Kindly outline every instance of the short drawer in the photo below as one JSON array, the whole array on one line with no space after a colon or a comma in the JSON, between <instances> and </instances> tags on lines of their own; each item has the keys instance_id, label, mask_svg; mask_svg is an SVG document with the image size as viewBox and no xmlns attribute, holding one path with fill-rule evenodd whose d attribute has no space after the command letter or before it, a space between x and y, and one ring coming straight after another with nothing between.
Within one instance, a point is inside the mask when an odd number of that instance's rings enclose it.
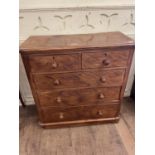
<instances>
[{"instance_id":1,"label":"short drawer","mask_svg":"<svg viewBox=\"0 0 155 155\"><path fill-rule=\"evenodd\" d=\"M81 69L81 62L80 55L78 54L73 54L69 55L43 55L45 56L39 55L35 56L35 55L29 57L29 61L30 71L34 73L43 72L54 72L63 71L76 70Z\"/></svg>"},{"instance_id":2,"label":"short drawer","mask_svg":"<svg viewBox=\"0 0 155 155\"><path fill-rule=\"evenodd\" d=\"M39 101L41 106L57 106L61 107L66 106L72 106L87 105L91 104L94 102L98 103L98 102L102 103L110 101L118 101L119 99L120 91L121 87L113 87L109 88L98 88L84 89L68 90L58 91L54 91L46 93L38 93L38 95Z\"/></svg>"},{"instance_id":3,"label":"short drawer","mask_svg":"<svg viewBox=\"0 0 155 155\"><path fill-rule=\"evenodd\" d=\"M37 91L50 91L54 89L72 88L89 87L93 87L98 86L96 87L116 86L120 86L122 85L125 72L125 70L120 70L106 70L86 71L74 73L66 73L48 74L33 74L33 79L35 83Z\"/></svg>"},{"instance_id":4,"label":"short drawer","mask_svg":"<svg viewBox=\"0 0 155 155\"><path fill-rule=\"evenodd\" d=\"M100 68L117 67L126 67L127 65L129 54L129 50L122 50L116 51L118 50L113 50L111 51L104 51L106 52L102 51L95 52L83 53L82 56L82 68L85 69L90 68L88 69L95 68Z\"/></svg>"},{"instance_id":5,"label":"short drawer","mask_svg":"<svg viewBox=\"0 0 155 155\"><path fill-rule=\"evenodd\" d=\"M108 105L100 105L94 106L96 105L90 106L77 107L65 108L60 108L56 107L50 108L42 108L41 112L42 116L42 120L40 120L44 123L53 122L73 121L80 120L84 120L102 118L110 118L117 117L119 114L119 104L110 104Z\"/></svg>"}]
</instances>

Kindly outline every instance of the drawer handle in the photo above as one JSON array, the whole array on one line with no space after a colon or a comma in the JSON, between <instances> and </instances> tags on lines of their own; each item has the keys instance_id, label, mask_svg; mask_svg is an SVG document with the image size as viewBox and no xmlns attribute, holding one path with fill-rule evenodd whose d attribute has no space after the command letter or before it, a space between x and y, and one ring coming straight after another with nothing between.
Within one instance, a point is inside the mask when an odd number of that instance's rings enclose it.
<instances>
[{"instance_id":1,"label":"drawer handle","mask_svg":"<svg viewBox=\"0 0 155 155\"><path fill-rule=\"evenodd\" d=\"M62 101L61 97L57 97L56 101L58 102L56 103L61 103Z\"/></svg>"},{"instance_id":2,"label":"drawer handle","mask_svg":"<svg viewBox=\"0 0 155 155\"><path fill-rule=\"evenodd\" d=\"M100 80L103 84L104 83L106 82L106 78L105 77L101 77Z\"/></svg>"},{"instance_id":3,"label":"drawer handle","mask_svg":"<svg viewBox=\"0 0 155 155\"><path fill-rule=\"evenodd\" d=\"M59 115L59 118L62 119L64 118L64 113L61 112Z\"/></svg>"},{"instance_id":4,"label":"drawer handle","mask_svg":"<svg viewBox=\"0 0 155 155\"><path fill-rule=\"evenodd\" d=\"M100 100L101 99L105 98L105 97L101 92L99 95Z\"/></svg>"},{"instance_id":5,"label":"drawer handle","mask_svg":"<svg viewBox=\"0 0 155 155\"><path fill-rule=\"evenodd\" d=\"M60 83L60 81L56 79L54 82L54 85L59 85Z\"/></svg>"},{"instance_id":6,"label":"drawer handle","mask_svg":"<svg viewBox=\"0 0 155 155\"><path fill-rule=\"evenodd\" d=\"M58 66L56 62L55 61L52 65L52 68L57 68L57 66Z\"/></svg>"},{"instance_id":7,"label":"drawer handle","mask_svg":"<svg viewBox=\"0 0 155 155\"><path fill-rule=\"evenodd\" d=\"M108 66L110 63L110 61L108 60L103 60L103 64L106 66Z\"/></svg>"},{"instance_id":8,"label":"drawer handle","mask_svg":"<svg viewBox=\"0 0 155 155\"><path fill-rule=\"evenodd\" d=\"M103 115L103 112L100 110L96 113L101 116Z\"/></svg>"}]
</instances>

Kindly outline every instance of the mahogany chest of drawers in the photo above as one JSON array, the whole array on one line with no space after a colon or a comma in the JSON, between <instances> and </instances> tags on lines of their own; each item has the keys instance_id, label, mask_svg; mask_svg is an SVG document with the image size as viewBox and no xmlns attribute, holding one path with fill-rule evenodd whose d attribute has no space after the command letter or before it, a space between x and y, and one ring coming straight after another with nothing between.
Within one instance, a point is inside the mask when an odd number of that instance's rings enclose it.
<instances>
[{"instance_id":1,"label":"mahogany chest of drawers","mask_svg":"<svg viewBox=\"0 0 155 155\"><path fill-rule=\"evenodd\" d=\"M122 99L126 85L129 71L134 50L134 41L123 34L119 32L107 32L109 33L86 34L77 35L45 36L30 36L20 47L20 51L26 70L35 102L36 103L39 117L39 124L43 127L47 128L52 127L57 127L75 125L108 122L117 122L119 119L120 108Z\"/></svg>"}]
</instances>

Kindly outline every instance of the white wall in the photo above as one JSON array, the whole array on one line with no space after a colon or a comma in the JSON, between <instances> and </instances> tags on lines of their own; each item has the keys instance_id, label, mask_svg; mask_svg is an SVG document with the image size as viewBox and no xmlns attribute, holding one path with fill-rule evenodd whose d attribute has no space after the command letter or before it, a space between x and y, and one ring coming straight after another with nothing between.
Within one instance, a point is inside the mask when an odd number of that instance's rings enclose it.
<instances>
[{"instance_id":1,"label":"white wall","mask_svg":"<svg viewBox=\"0 0 155 155\"><path fill-rule=\"evenodd\" d=\"M20 42L22 42L26 39L31 35L38 35L67 34L90 33L102 32L113 31L120 31L128 35L134 39L134 5L133 1L129 0L123 1L125 0L117 0L117 2L114 0L99 0L93 1L95 0L79 0L69 1L73 3L69 3L64 0L65 3L62 3L63 0L40 0L36 1L34 0L30 3L27 3L27 0L20 0L20 15L19 19L20 33ZM33 100L29 85L27 79L21 58L20 59L20 87L21 93L26 104L32 104ZM132 84L134 75L134 59L133 61L125 93L125 96L129 96L130 94Z\"/></svg>"}]
</instances>

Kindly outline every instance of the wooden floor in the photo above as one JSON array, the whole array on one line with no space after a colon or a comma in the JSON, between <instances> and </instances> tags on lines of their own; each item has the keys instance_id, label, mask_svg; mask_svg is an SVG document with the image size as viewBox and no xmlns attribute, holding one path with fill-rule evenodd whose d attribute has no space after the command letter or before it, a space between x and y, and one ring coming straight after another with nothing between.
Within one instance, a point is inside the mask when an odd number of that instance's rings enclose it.
<instances>
[{"instance_id":1,"label":"wooden floor","mask_svg":"<svg viewBox=\"0 0 155 155\"><path fill-rule=\"evenodd\" d=\"M31 106L24 108L20 107L20 155L134 155L134 138L135 140L134 130L135 126L134 121L135 117L134 110L134 101L127 97L122 105L121 114L121 118L119 123L109 124L97 125L78 127L55 129L43 129L38 126L37 122L36 111L35 106Z\"/></svg>"}]
</instances>

